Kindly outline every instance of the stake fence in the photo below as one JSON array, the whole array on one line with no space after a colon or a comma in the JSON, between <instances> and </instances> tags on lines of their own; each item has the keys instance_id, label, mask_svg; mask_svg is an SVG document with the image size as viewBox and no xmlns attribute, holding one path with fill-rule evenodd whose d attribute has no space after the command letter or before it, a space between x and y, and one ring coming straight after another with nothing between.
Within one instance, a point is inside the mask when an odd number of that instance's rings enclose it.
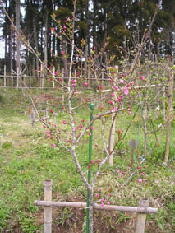
<instances>
[{"instance_id":1,"label":"stake fence","mask_svg":"<svg viewBox=\"0 0 175 233\"><path fill-rule=\"evenodd\" d=\"M86 208L86 202L56 202L52 201L52 181L50 180L45 180L44 183L44 201L39 200L35 201L36 206L40 206L44 207L44 233L52 233L52 208L55 207L60 207L81 208ZM103 205L103 206L96 203L93 204L93 208L99 210L113 211L128 212L133 212L137 213L136 223L135 228L135 233L145 233L146 216L147 214L156 213L158 212L158 208L149 207L149 201L147 200L141 200L138 207L119 206L111 205Z\"/></svg>"}]
</instances>

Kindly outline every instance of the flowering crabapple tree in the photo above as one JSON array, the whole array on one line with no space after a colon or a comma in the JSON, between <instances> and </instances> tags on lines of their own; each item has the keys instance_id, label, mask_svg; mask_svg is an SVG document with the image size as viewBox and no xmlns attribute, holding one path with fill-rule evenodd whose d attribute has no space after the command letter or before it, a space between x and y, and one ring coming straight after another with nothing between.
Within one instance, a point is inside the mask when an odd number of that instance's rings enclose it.
<instances>
[{"instance_id":1,"label":"flowering crabapple tree","mask_svg":"<svg viewBox=\"0 0 175 233\"><path fill-rule=\"evenodd\" d=\"M80 48L75 42L75 33L76 23L75 19L76 7L76 1L74 1L74 11L70 17L64 18L64 20L58 19L55 14L52 16L56 23L56 27L51 29L51 32L55 34L60 40L62 44L62 49L61 54L64 67L64 79L57 78L58 70L52 77L58 84L58 95L62 95L62 109L61 109L63 116L59 122L53 122L52 118L46 119L40 118L46 129L46 135L52 142L52 147L63 147L69 152L72 157L77 170L89 194L89 199L90 205L89 212L90 232L93 233L93 213L94 191L97 179L104 164L108 161L112 161L113 156L116 145L123 139L123 134L122 130L117 130L118 139L115 139L116 129L116 120L119 113L124 112L130 114L133 106L132 103L138 100L138 98L144 99L145 95L140 95L140 90L137 85L143 85L145 88L145 84L147 81L147 75L140 73L135 73L135 67L137 64L139 58L140 50L138 50L134 61L129 70L125 70L121 68L121 72L113 69L106 73L108 83L106 86L100 82L98 73L100 72L99 68L96 68L95 55L95 51L91 49L90 54L86 61L91 70L94 75L97 88L95 94L92 90L91 85L85 73L84 77L80 66L80 77L75 77L73 76L76 58L77 59L84 57L85 53L86 42L82 40ZM103 158L99 159L98 155L87 163L89 164L80 162L80 152L79 148L85 141L87 144L87 137L100 130L101 128L101 139ZM81 117L80 112L87 108L90 103L95 105L95 113L90 121L87 121L85 117ZM87 173L92 169L93 169L91 182L88 181ZM140 48L143 49L145 43L143 39ZM53 109L49 109L51 115L56 113ZM105 201L103 197L100 204L104 205ZM108 131L108 140L106 140L106 131ZM105 124L107 120L109 124ZM143 103L141 100L140 105Z\"/></svg>"},{"instance_id":2,"label":"flowering crabapple tree","mask_svg":"<svg viewBox=\"0 0 175 233\"><path fill-rule=\"evenodd\" d=\"M40 118L46 129L46 136L52 140L52 147L63 147L69 152L72 157L78 173L79 173L84 184L89 194L89 201L90 205L89 212L90 232L93 233L93 210L94 188L102 167L113 155L116 142L112 138L115 132L114 122L119 112L131 112L130 100L132 95L135 91L134 87L135 83L129 75L129 74L123 72L119 73L116 71L112 73L108 72L108 89L106 93L101 83L95 93L91 90L89 82L84 77L76 78L72 76L75 63L74 57L81 56L84 52L82 48L78 48L75 44L74 36L75 28L75 23L76 1L74 1L74 11L71 18L69 17L62 22L61 20L57 20L55 14L53 17L57 23L56 29L52 29L52 32L59 37L63 44L70 47L70 54L67 54L67 49L63 46L62 54L64 67L66 67L66 73L63 80L57 79L55 78L59 85L58 94L64 96L64 100L62 103L62 114L65 116L58 122L53 122L52 119L44 119ZM86 141L87 136L91 136L96 131L100 131L94 127L102 128L102 151L105 155L100 159L97 157L85 164L81 163L79 157L80 153L78 149L80 145ZM79 112L88 107L88 105L93 103L95 106L95 113L90 121L80 117ZM104 128L104 120L112 118L112 123L110 123L109 141L107 143L105 137L107 128ZM95 62L93 61L94 51L92 55L91 53L88 61L91 67L94 67ZM90 183L87 177L87 173L93 168L93 175ZM118 132L118 140L121 139L121 132ZM49 109L50 113L54 115L54 109ZM112 146L109 145L111 140L113 140ZM97 80L97 84L99 84L99 80ZM102 200L102 206L104 203Z\"/></svg>"}]
</instances>

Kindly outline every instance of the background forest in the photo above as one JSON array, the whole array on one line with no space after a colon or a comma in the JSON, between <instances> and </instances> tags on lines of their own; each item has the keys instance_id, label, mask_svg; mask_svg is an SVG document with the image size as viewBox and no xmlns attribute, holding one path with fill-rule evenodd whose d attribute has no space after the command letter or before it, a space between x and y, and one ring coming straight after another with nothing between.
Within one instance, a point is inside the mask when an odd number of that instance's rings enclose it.
<instances>
[{"instance_id":1,"label":"background forest","mask_svg":"<svg viewBox=\"0 0 175 233\"><path fill-rule=\"evenodd\" d=\"M127 58L132 60L134 51L140 43L153 17L155 10L158 4L158 12L151 33L148 37L146 45L142 53L142 57L152 59L173 55L173 44L175 40L175 5L173 0L122 0L118 1L114 0L79 0L77 3L75 28L74 33L76 46L81 49L85 45L84 52L81 56L75 54L74 58L77 64L81 62L84 64L89 54L94 50L97 55L95 60L97 66L101 67L116 64L120 59ZM17 33L12 24L16 26L21 35L31 46L48 67L55 66L58 71L64 68L66 73L70 59L70 46L64 38L64 33L67 29L65 25L67 19L71 20L73 8L73 2L70 0L15 0L4 0L4 6L13 23L1 11L1 20L0 25L2 34L1 39L5 44L4 58L1 63L1 71L3 64L6 64L7 72L10 73L17 70L17 66L23 71L28 75L39 75L40 66L38 60L34 54L17 40Z\"/></svg>"}]
</instances>

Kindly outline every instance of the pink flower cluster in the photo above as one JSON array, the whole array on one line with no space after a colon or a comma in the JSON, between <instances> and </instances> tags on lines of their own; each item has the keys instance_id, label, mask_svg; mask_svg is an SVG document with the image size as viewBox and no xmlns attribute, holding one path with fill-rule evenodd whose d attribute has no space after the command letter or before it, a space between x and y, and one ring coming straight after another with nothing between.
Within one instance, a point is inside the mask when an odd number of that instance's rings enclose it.
<instances>
[{"instance_id":1,"label":"pink flower cluster","mask_svg":"<svg viewBox=\"0 0 175 233\"><path fill-rule=\"evenodd\" d=\"M86 82L84 82L83 85L84 87L88 87L88 83Z\"/></svg>"},{"instance_id":2,"label":"pink flower cluster","mask_svg":"<svg viewBox=\"0 0 175 233\"><path fill-rule=\"evenodd\" d=\"M111 202L104 198L103 198L99 199L100 198L100 193L96 193L95 195L95 199L96 198L100 200L96 201L101 204L100 205L103 207L105 205L110 205L111 203Z\"/></svg>"},{"instance_id":3,"label":"pink flower cluster","mask_svg":"<svg viewBox=\"0 0 175 233\"><path fill-rule=\"evenodd\" d=\"M76 87L77 83L78 82L74 79L70 81L72 82L71 83L72 87Z\"/></svg>"},{"instance_id":4,"label":"pink flower cluster","mask_svg":"<svg viewBox=\"0 0 175 233\"><path fill-rule=\"evenodd\" d=\"M139 79L143 81L146 81L146 77L144 76L140 76Z\"/></svg>"}]
</instances>

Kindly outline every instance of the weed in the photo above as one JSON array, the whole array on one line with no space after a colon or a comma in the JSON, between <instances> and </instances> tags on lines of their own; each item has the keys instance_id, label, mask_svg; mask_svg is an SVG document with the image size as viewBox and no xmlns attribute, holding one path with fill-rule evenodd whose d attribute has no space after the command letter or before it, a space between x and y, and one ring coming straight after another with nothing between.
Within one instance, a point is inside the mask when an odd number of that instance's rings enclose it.
<instances>
[{"instance_id":1,"label":"weed","mask_svg":"<svg viewBox=\"0 0 175 233\"><path fill-rule=\"evenodd\" d=\"M12 142L3 142L2 145L3 150L4 149L8 149L12 147Z\"/></svg>"}]
</instances>

